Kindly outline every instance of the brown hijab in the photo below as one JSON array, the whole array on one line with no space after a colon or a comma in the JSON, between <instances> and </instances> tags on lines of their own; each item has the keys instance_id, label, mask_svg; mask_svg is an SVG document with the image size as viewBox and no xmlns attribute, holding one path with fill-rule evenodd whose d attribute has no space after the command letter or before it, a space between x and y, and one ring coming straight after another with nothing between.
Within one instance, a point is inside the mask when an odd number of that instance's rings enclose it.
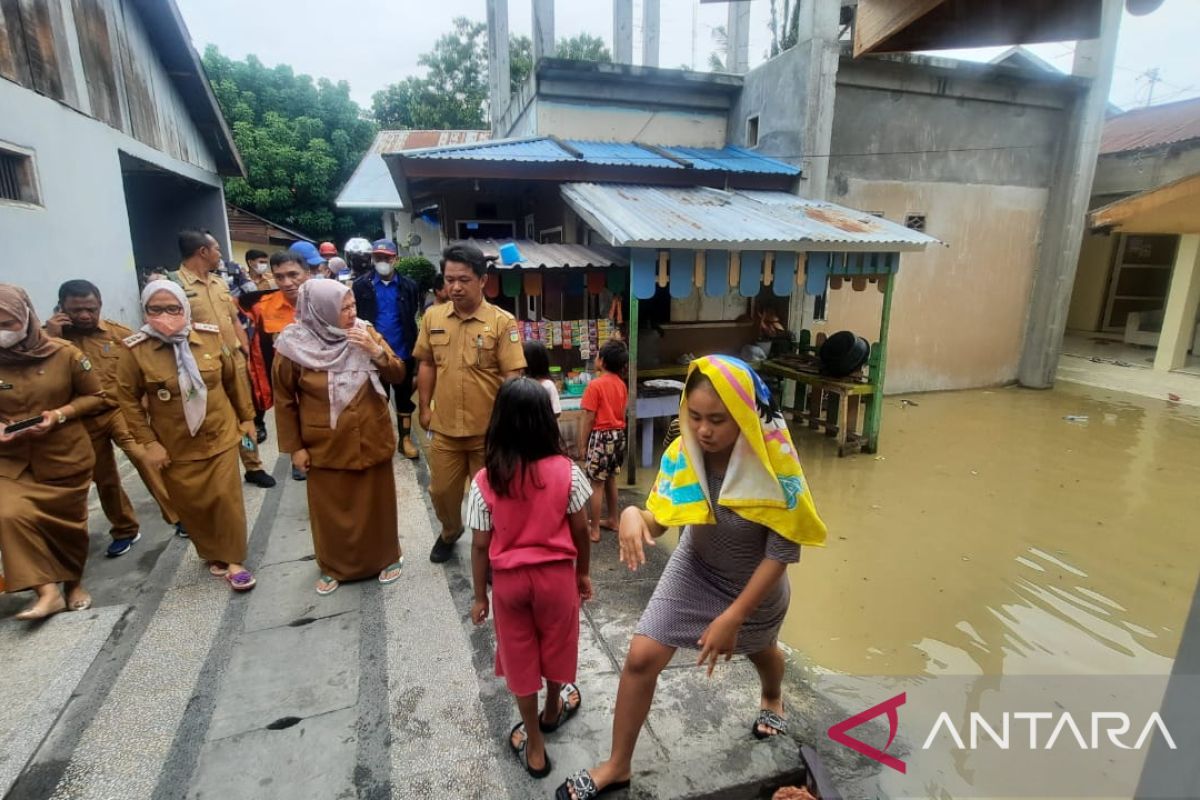
<instances>
[{"instance_id":1,"label":"brown hijab","mask_svg":"<svg viewBox=\"0 0 1200 800\"><path fill-rule=\"evenodd\" d=\"M24 364L45 359L57 351L62 345L46 336L25 290L15 285L0 283L0 311L25 322L25 337L10 348L0 348L0 365L13 365Z\"/></svg>"}]
</instances>

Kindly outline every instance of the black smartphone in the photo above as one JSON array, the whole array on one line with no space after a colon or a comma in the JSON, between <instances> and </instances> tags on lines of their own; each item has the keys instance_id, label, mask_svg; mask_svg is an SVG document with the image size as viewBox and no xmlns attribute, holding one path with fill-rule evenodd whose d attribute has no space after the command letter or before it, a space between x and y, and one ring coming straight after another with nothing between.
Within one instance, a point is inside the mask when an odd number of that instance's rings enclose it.
<instances>
[{"instance_id":1,"label":"black smartphone","mask_svg":"<svg viewBox=\"0 0 1200 800\"><path fill-rule=\"evenodd\" d=\"M6 435L9 435L34 427L43 421L43 417L39 415L15 422L7 424L4 431Z\"/></svg>"}]
</instances>

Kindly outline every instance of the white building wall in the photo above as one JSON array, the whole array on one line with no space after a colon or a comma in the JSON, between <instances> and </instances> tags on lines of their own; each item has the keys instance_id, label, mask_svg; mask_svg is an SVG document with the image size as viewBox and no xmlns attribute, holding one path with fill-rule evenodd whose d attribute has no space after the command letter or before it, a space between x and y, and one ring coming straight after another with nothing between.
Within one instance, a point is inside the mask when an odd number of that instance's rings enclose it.
<instances>
[{"instance_id":1,"label":"white building wall","mask_svg":"<svg viewBox=\"0 0 1200 800\"><path fill-rule=\"evenodd\" d=\"M8 81L0 79L0 140L33 151L41 204L34 206L0 201L0 242L5 256L0 260L0 280L27 288L39 314L48 317L56 302L58 285L67 279L86 278L96 284L104 295L104 315L131 324L138 315L138 284L118 151L125 152L211 190L214 201L205 203L204 223L210 226L221 241L226 241L221 180L215 173L167 156L98 121ZM218 203L219 217L207 213L212 202ZM194 189L186 202L195 204Z\"/></svg>"}]
</instances>

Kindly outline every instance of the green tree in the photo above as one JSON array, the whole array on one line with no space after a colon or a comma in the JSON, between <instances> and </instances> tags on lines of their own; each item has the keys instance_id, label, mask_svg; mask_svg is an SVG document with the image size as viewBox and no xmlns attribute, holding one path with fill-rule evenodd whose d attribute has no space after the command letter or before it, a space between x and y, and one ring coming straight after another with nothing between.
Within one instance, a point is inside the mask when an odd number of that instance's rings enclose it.
<instances>
[{"instance_id":1,"label":"green tree","mask_svg":"<svg viewBox=\"0 0 1200 800\"><path fill-rule=\"evenodd\" d=\"M423 76L406 78L375 93L372 98L373 116L381 127L400 129L482 129L488 126L488 45L486 24L461 17L454 19L452 30L438 39L431 51L420 56L417 62L426 69ZM533 70L532 43L528 36L509 36L510 92L518 92ZM585 34L558 42L558 57L580 60L611 61L611 55L601 38Z\"/></svg>"},{"instance_id":2,"label":"green tree","mask_svg":"<svg viewBox=\"0 0 1200 800\"><path fill-rule=\"evenodd\" d=\"M371 143L376 127L350 98L348 83L295 74L289 65L268 68L252 54L242 61L234 61L209 44L202 59L218 102L231 127L248 175L225 180L227 201L287 226L297 228L315 237L340 239L365 229L373 230L378 223L360 215L340 213L332 206L337 192L346 181Z\"/></svg>"},{"instance_id":3,"label":"green tree","mask_svg":"<svg viewBox=\"0 0 1200 800\"><path fill-rule=\"evenodd\" d=\"M605 63L612 63L612 54L602 38L583 33L574 37L558 40L555 57L564 59Z\"/></svg>"}]
</instances>

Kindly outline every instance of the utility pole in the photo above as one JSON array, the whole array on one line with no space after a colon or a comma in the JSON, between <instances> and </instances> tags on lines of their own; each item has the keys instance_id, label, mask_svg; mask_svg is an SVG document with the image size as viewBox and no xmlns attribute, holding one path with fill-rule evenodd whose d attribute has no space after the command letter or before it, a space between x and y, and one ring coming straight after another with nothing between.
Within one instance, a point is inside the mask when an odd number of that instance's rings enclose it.
<instances>
[{"instance_id":1,"label":"utility pole","mask_svg":"<svg viewBox=\"0 0 1200 800\"><path fill-rule=\"evenodd\" d=\"M1145 78L1149 84L1149 88L1147 100L1145 104L1147 108L1153 104L1153 97L1156 84L1162 82L1160 75L1160 69L1157 67L1152 67L1138 77Z\"/></svg>"}]
</instances>

